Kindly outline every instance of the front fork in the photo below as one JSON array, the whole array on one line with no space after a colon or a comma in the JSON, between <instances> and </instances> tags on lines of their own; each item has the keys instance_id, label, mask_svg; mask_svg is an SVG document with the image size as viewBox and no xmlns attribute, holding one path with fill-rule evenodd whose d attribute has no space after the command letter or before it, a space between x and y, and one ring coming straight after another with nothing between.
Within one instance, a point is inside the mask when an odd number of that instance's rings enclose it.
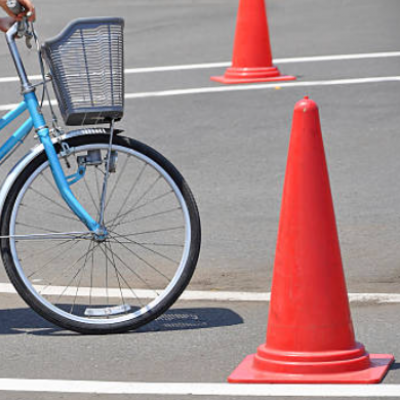
<instances>
[{"instance_id":1,"label":"front fork","mask_svg":"<svg viewBox=\"0 0 400 400\"><path fill-rule=\"evenodd\" d=\"M71 190L61 165L52 141L50 137L49 131L39 107L38 101L34 92L24 93L25 100L32 118L34 127L43 146L46 154L48 158L53 177L62 197L69 207L86 226L90 231L99 235L104 234L103 230L98 222L93 219L81 205Z\"/></svg>"}]
</instances>

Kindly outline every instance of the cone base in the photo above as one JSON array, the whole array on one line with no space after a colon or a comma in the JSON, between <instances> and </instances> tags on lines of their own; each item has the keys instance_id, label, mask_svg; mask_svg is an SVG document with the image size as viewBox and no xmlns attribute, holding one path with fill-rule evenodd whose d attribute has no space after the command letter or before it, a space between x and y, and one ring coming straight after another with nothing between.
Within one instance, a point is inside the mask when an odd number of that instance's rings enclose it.
<instances>
[{"instance_id":1,"label":"cone base","mask_svg":"<svg viewBox=\"0 0 400 400\"><path fill-rule=\"evenodd\" d=\"M214 76L210 78L210 80L225 84L237 84L248 83L267 82L284 81L295 80L296 78L297 77L291 76L281 76L274 78L247 78L233 79L227 78L224 76Z\"/></svg>"},{"instance_id":2,"label":"cone base","mask_svg":"<svg viewBox=\"0 0 400 400\"><path fill-rule=\"evenodd\" d=\"M214 76L209 79L220 83L227 84L253 83L262 82L286 81L291 80L295 80L297 77L281 75L277 67L271 66L273 67L255 68L242 68L232 67L228 68L223 76Z\"/></svg>"},{"instance_id":3,"label":"cone base","mask_svg":"<svg viewBox=\"0 0 400 400\"><path fill-rule=\"evenodd\" d=\"M382 381L390 366L394 361L394 356L389 354L370 354L370 367L359 371L332 373L295 374L271 372L254 368L254 358L255 354L246 357L243 361L228 378L228 382L233 383L315 383L368 384L378 383Z\"/></svg>"}]
</instances>

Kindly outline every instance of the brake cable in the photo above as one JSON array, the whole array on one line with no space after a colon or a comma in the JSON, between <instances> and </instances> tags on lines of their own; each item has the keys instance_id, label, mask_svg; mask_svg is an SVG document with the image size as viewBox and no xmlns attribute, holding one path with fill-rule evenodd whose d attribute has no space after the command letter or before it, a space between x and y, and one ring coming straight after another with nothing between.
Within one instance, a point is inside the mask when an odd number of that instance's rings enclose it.
<instances>
[{"instance_id":1,"label":"brake cable","mask_svg":"<svg viewBox=\"0 0 400 400\"><path fill-rule=\"evenodd\" d=\"M62 135L63 131L58 122L58 119L53 107L52 104L48 88L47 86L48 78L52 79L51 75L50 73L46 74L45 68L41 46L38 36L34 27L34 23L30 21L30 29L32 37L26 35L27 39L27 47L29 48L28 42L29 38L33 37L38 55L40 70L42 76L43 82L42 80L43 88L42 95L41 97L40 108L42 108L44 103L45 98L47 98L51 114L52 120L52 129L53 133L57 136Z\"/></svg>"}]
</instances>

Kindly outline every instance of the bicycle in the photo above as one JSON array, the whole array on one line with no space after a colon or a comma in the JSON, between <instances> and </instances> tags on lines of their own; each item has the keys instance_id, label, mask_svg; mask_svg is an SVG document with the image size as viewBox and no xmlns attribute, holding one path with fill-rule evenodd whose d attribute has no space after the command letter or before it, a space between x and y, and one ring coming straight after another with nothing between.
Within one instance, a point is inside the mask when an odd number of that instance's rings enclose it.
<instances>
[{"instance_id":1,"label":"bicycle","mask_svg":"<svg viewBox=\"0 0 400 400\"><path fill-rule=\"evenodd\" d=\"M136 329L160 316L176 301L189 283L198 261L201 237L200 220L195 200L185 180L175 167L162 155L143 143L121 135L122 131L115 128L115 123L122 118L124 102L123 46L123 18L91 18L72 21L59 35L40 46L33 24L25 18L12 26L6 34L9 49L21 82L23 101L0 120L0 130L27 110L30 116L0 149L0 160L6 159L34 128L40 143L15 165L7 177L0 192L1 219L0 236L2 259L11 282L19 294L32 309L49 321L61 327L83 333L97 334L122 332ZM34 85L30 83L16 44L16 35L26 38L28 47L31 39L36 42L43 81ZM68 132L61 130L52 106L47 85L50 79L66 126L85 126ZM52 127L48 127L41 111L46 97L52 114ZM36 96L35 89L40 85L44 86L41 103ZM43 57L50 71L46 75Z\"/></svg>"}]
</instances>

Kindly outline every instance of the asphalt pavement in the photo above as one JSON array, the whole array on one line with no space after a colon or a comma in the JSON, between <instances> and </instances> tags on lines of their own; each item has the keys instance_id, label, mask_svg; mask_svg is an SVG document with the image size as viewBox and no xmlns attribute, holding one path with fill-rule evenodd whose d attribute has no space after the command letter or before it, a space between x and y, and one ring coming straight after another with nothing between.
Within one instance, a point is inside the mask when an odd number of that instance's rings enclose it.
<instances>
[{"instance_id":1,"label":"asphalt pavement","mask_svg":"<svg viewBox=\"0 0 400 400\"><path fill-rule=\"evenodd\" d=\"M156 96L146 95L126 100L125 115L120 125L127 135L151 145L174 163L186 178L199 205L203 236L200 260L189 289L207 291L266 292L270 289L287 152L294 104L307 94L318 103L344 267L349 292L376 293L400 293L400 156L400 81L287 86L276 84L271 88ZM2 293L0 312L0 347L3 361L0 370L0 378L151 382L222 383L244 356L254 352L265 338L268 307L267 302L179 302L165 316L136 332L112 336L82 336L56 328L34 314L16 295ZM38 15L37 28L42 39L54 36L72 19L87 16L113 15L125 17L125 65L127 69L191 65L192 69L178 68L172 71L130 73L126 75L126 93L135 95L172 90L215 88L220 86L208 77L224 73L225 67L204 68L196 65L207 63L228 63L231 59L237 7L237 1L227 0L71 0L67 2L35 0ZM268 14L273 57L282 73L296 75L299 82L346 80L400 76L400 56L343 58L332 61L278 61L300 57L362 55L400 51L399 1L350 0L267 0ZM365 344L370 352L400 354L399 305L354 304L352 310L357 339ZM86 394L0 392L0 399L107 399L110 395ZM19 102L18 82L2 83L0 106ZM16 76L5 45L0 48L0 78ZM10 167L38 141L32 137L1 169L0 178L4 178ZM29 73L38 74L36 54L24 50ZM395 364L385 379L384 384L400 384L399 365ZM143 395L117 395L119 399L155 399L161 396ZM5 272L0 269L0 282L8 282ZM190 396L173 396L177 400Z\"/></svg>"},{"instance_id":2,"label":"asphalt pavement","mask_svg":"<svg viewBox=\"0 0 400 400\"><path fill-rule=\"evenodd\" d=\"M7 378L85 381L175 383L224 383L233 370L247 355L255 353L258 346L264 343L268 309L267 303L219 302L178 302L175 307L158 320L132 333L109 336L93 336L81 335L61 330L44 321L22 303L10 295L2 297L3 309L0 313L2 323L0 330L3 360L7 360L0 368L0 378ZM400 337L398 326L398 305L360 305L352 307L352 315L357 340L365 345L369 353L382 353L397 354ZM107 398L106 396L58 394L0 392L3 399L28 399L55 398L78 399ZM399 363L395 363L385 378L384 385L400 383ZM118 395L118 398L156 399L160 396L129 396Z\"/></svg>"}]
</instances>

